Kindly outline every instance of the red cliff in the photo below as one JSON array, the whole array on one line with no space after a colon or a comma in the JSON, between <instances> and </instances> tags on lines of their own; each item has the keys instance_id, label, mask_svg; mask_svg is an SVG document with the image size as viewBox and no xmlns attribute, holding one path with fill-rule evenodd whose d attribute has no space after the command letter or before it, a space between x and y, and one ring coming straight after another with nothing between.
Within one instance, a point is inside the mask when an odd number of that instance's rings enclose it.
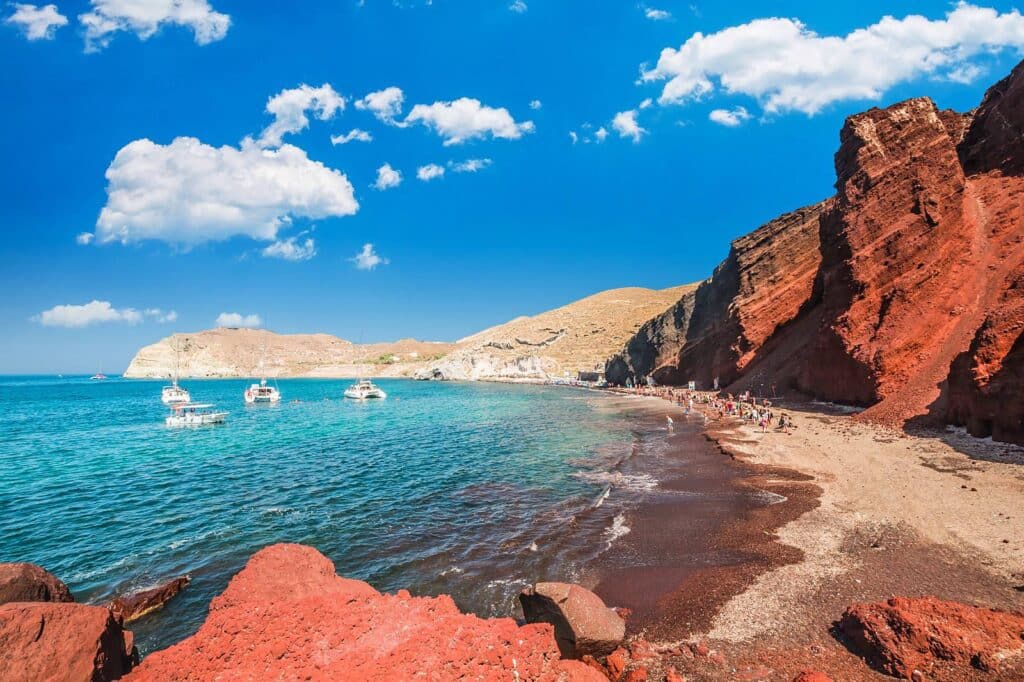
<instances>
[{"instance_id":1,"label":"red cliff","mask_svg":"<svg viewBox=\"0 0 1024 682\"><path fill-rule=\"evenodd\" d=\"M449 597L413 597L403 591L395 595L381 594L364 582L338 577L331 561L311 547L281 544L261 549L211 604L208 617L196 634L167 649L149 655L127 680L284 679L367 680L446 679L507 679L600 681L604 677L581 662L561 660L550 624L518 626L511 618L485 619L461 613Z\"/></svg>"},{"instance_id":2,"label":"red cliff","mask_svg":"<svg viewBox=\"0 0 1024 682\"><path fill-rule=\"evenodd\" d=\"M711 279L665 314L649 322L606 367L611 382L651 375L664 384L695 380L707 388L719 376L722 386L768 393L792 391L819 398L868 406L864 417L899 427L921 416L968 425L972 433L1024 442L1020 392L1012 390L1024 375L1024 349L1020 349L1024 313L1024 64L990 90L977 110L967 115L941 110L924 97L851 116L842 129L836 158L836 197L776 219L736 242Z\"/></svg>"}]
</instances>

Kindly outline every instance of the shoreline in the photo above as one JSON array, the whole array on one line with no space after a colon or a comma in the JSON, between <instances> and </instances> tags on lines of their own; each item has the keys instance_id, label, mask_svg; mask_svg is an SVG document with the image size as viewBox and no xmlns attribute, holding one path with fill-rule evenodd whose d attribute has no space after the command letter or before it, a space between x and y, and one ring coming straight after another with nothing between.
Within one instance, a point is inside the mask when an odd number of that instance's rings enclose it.
<instances>
[{"instance_id":1,"label":"shoreline","mask_svg":"<svg viewBox=\"0 0 1024 682\"><path fill-rule=\"evenodd\" d=\"M925 595L994 608L1024 611L1024 513L1018 509L1024 494L1024 448L947 431L904 433L853 420L849 414L832 414L820 404L792 404L772 408L791 417L795 426L787 435L772 427L762 435L759 427L731 416L707 420L702 435L741 472L737 486L783 495L787 500L753 510L725 525L718 542L743 554L748 561L695 574L661 597L662 620L630 633L640 648L657 654L645 664L657 680L659 669L671 667L697 679L717 679L730 673L752 675L749 679L789 679L804 669L824 670L838 679L867 680L884 678L841 645L830 630L850 602ZM693 656L684 644L709 646L715 660ZM670 399L649 395L671 409L679 409ZM696 404L699 415L710 411L705 404Z\"/></svg>"}]
</instances>

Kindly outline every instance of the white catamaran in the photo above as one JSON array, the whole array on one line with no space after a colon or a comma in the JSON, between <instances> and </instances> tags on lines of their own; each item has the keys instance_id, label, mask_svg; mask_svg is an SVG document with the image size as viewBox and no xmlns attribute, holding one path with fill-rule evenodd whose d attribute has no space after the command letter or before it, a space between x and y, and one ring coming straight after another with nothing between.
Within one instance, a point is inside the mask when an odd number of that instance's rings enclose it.
<instances>
[{"instance_id":1,"label":"white catamaran","mask_svg":"<svg viewBox=\"0 0 1024 682\"><path fill-rule=\"evenodd\" d=\"M359 379L359 380L344 391L345 398L358 400L375 399L383 399L387 397L386 393L369 379Z\"/></svg>"},{"instance_id":2,"label":"white catamaran","mask_svg":"<svg viewBox=\"0 0 1024 682\"><path fill-rule=\"evenodd\" d=\"M264 376L258 384L252 384L244 393L245 402L248 404L261 403L278 403L281 399L280 391L276 387L268 385L266 378Z\"/></svg>"}]
</instances>

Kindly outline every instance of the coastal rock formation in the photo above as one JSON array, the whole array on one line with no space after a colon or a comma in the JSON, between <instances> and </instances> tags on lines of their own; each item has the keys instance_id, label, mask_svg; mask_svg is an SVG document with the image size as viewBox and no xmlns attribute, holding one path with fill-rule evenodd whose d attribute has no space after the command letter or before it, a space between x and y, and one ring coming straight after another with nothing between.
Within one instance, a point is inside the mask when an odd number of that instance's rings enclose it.
<instances>
[{"instance_id":1,"label":"coastal rock formation","mask_svg":"<svg viewBox=\"0 0 1024 682\"><path fill-rule=\"evenodd\" d=\"M744 237L733 242L728 257L716 268L712 277L687 294L663 314L647 322L618 355L612 358L606 366L606 377L612 383L624 383L626 379L651 375L660 383L679 384L693 379L710 388L716 376L723 387L735 381L757 357L765 342L799 314L811 295L820 260L818 220L831 202L821 202L777 218Z\"/></svg>"},{"instance_id":2,"label":"coastal rock formation","mask_svg":"<svg viewBox=\"0 0 1024 682\"><path fill-rule=\"evenodd\" d=\"M967 425L973 434L1024 442L1020 392L1012 391L1024 372L1020 338L1024 328L1024 142L1024 64L988 92L980 107L970 114L939 110L931 100L922 97L848 117L835 158L837 196L776 219L736 242L713 276L663 315L649 321L606 365L610 382L649 377L674 385L692 380L709 389L715 377L733 392L749 388L765 396L794 391L817 398L869 407L861 417L898 427L919 416Z\"/></svg>"},{"instance_id":3,"label":"coastal rock formation","mask_svg":"<svg viewBox=\"0 0 1024 682\"><path fill-rule=\"evenodd\" d=\"M190 580L188 577L178 577L163 584L131 594L117 597L108 606L112 613L123 623L131 622L161 608L189 584Z\"/></svg>"},{"instance_id":4,"label":"coastal rock formation","mask_svg":"<svg viewBox=\"0 0 1024 682\"><path fill-rule=\"evenodd\" d=\"M554 627L555 638L563 657L579 659L586 655L600 657L608 655L622 643L625 635L625 621L613 610L607 607L597 595L577 585L553 582L542 582L526 588L518 595L526 623L548 623Z\"/></svg>"},{"instance_id":5,"label":"coastal rock formation","mask_svg":"<svg viewBox=\"0 0 1024 682\"><path fill-rule=\"evenodd\" d=\"M851 648L863 656L875 667L891 675L910 679L916 670L930 678L937 672L941 678L960 679L968 667L992 673L998 672L1006 658L1024 654L1024 614L974 607L930 597L913 598L895 597L883 603L859 603L850 605L838 625Z\"/></svg>"},{"instance_id":6,"label":"coastal rock formation","mask_svg":"<svg viewBox=\"0 0 1024 682\"><path fill-rule=\"evenodd\" d=\"M579 372L602 371L605 360L637 332L643 322L664 311L695 285L662 290L627 288L605 291L533 317L522 317L462 339L448 356L418 372L417 378L451 380L543 381L553 379L576 378Z\"/></svg>"},{"instance_id":7,"label":"coastal rock formation","mask_svg":"<svg viewBox=\"0 0 1024 682\"><path fill-rule=\"evenodd\" d=\"M12 602L74 602L73 597L65 584L53 575L36 565L28 563L0 563L0 605Z\"/></svg>"},{"instance_id":8,"label":"coastal rock formation","mask_svg":"<svg viewBox=\"0 0 1024 682\"><path fill-rule=\"evenodd\" d=\"M66 680L70 682L99 682L118 679L131 670L137 659L131 631L125 631L107 608L71 603L13 602L0 606L0 678L12 682L36 682L40 680Z\"/></svg>"},{"instance_id":9,"label":"coastal rock formation","mask_svg":"<svg viewBox=\"0 0 1024 682\"><path fill-rule=\"evenodd\" d=\"M207 619L196 634L167 649L150 654L131 674L128 680L235 679L276 679L403 680L425 675L427 679L507 679L597 682L605 678L581 662L561 660L549 624L518 626L511 618L485 619L461 613L449 597L413 597L403 590L395 595L381 594L364 582L338 577L331 561L309 546L279 544L260 550L211 604Z\"/></svg>"},{"instance_id":10,"label":"coastal rock formation","mask_svg":"<svg viewBox=\"0 0 1024 682\"><path fill-rule=\"evenodd\" d=\"M279 335L265 330L219 328L190 334L175 334L138 351L123 376L130 378L168 378L177 373L182 377L259 377L263 372L272 377L412 377L436 380L541 381L576 377L579 371L600 371L606 359L637 331L643 322L662 312L693 286L662 290L628 288L605 291L533 317L522 317L451 343L425 342L408 339L392 343L357 344L326 334Z\"/></svg>"},{"instance_id":11,"label":"coastal rock formation","mask_svg":"<svg viewBox=\"0 0 1024 682\"><path fill-rule=\"evenodd\" d=\"M419 341L408 339L391 343L357 344L326 334L304 334L284 335L257 329L218 328L189 334L175 334L138 351L123 375L128 378L169 378L177 372L181 377L255 377L263 373L275 377L405 376L422 367L424 362L443 356L453 348L451 344Z\"/></svg>"}]
</instances>

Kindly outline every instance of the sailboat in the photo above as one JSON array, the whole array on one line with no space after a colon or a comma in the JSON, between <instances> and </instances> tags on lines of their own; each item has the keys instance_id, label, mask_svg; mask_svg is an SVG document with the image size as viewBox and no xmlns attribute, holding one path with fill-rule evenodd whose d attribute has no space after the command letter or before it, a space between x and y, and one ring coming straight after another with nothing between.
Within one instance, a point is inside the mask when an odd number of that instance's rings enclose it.
<instances>
[{"instance_id":1,"label":"sailboat","mask_svg":"<svg viewBox=\"0 0 1024 682\"><path fill-rule=\"evenodd\" d=\"M266 344L264 343L260 364L261 381L257 384L252 384L244 391L244 397L246 404L264 403L273 404L280 402L281 398L281 394L277 387L268 385L264 364L266 352Z\"/></svg>"},{"instance_id":2,"label":"sailboat","mask_svg":"<svg viewBox=\"0 0 1024 682\"><path fill-rule=\"evenodd\" d=\"M175 370L172 379L172 385L162 387L161 396L162 402L167 405L172 405L189 403L191 399L190 394L185 388L179 386L178 379L180 371L180 348L175 348Z\"/></svg>"}]
</instances>

